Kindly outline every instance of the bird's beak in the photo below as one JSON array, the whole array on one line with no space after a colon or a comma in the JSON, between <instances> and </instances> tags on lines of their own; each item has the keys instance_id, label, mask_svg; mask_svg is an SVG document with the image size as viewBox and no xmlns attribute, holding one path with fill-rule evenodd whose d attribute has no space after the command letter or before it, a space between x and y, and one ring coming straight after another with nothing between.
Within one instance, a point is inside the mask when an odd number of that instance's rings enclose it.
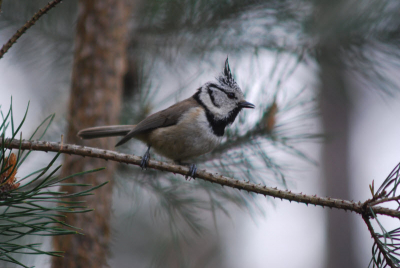
<instances>
[{"instance_id":1,"label":"bird's beak","mask_svg":"<svg viewBox=\"0 0 400 268\"><path fill-rule=\"evenodd\" d=\"M239 107L242 108L255 108L255 105L246 101L243 101L239 103Z\"/></svg>"}]
</instances>

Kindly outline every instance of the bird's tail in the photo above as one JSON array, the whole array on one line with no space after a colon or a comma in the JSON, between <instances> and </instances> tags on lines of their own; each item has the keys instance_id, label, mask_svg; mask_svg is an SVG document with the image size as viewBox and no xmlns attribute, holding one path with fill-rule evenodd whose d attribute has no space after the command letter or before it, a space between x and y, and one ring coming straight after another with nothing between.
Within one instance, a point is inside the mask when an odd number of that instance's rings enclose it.
<instances>
[{"instance_id":1,"label":"bird's tail","mask_svg":"<svg viewBox=\"0 0 400 268\"><path fill-rule=\"evenodd\" d=\"M83 139L90 139L106 137L117 136L124 136L128 134L135 126L136 125L116 125L112 126L106 126L87 128L82 130L78 132L77 136Z\"/></svg>"}]
</instances>

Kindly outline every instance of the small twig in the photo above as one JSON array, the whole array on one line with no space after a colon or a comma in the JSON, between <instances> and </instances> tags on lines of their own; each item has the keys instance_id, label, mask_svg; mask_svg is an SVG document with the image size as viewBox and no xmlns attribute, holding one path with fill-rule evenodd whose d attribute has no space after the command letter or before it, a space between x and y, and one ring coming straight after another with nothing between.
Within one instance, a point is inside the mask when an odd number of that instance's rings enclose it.
<instances>
[{"instance_id":1,"label":"small twig","mask_svg":"<svg viewBox=\"0 0 400 268\"><path fill-rule=\"evenodd\" d=\"M221 143L216 149L215 148L211 154L207 159L207 160L211 160L217 157L218 157L225 152L233 148L237 147L250 142L254 139L265 134L265 131L261 130L257 128L253 128L243 135L241 136L235 137L234 139L228 140L223 143Z\"/></svg>"},{"instance_id":2,"label":"small twig","mask_svg":"<svg viewBox=\"0 0 400 268\"><path fill-rule=\"evenodd\" d=\"M52 0L54 1L48 3L45 7L41 9L36 13L35 13L33 17L28 21L19 29L17 31L8 41L6 44L4 44L0 51L0 60L4 55L11 47L26 31L28 29L35 24L38 19L45 14L52 8L62 1L63 0ZM1 0L0 1L0 10L1 8Z\"/></svg>"},{"instance_id":3,"label":"small twig","mask_svg":"<svg viewBox=\"0 0 400 268\"><path fill-rule=\"evenodd\" d=\"M368 204L371 206L374 206L378 204L384 203L392 201L398 201L400 200L400 196L396 196L394 197L386 198L382 198L378 200L374 201L372 201Z\"/></svg>"},{"instance_id":4,"label":"small twig","mask_svg":"<svg viewBox=\"0 0 400 268\"><path fill-rule=\"evenodd\" d=\"M352 211L362 215L365 215L365 208L361 202L356 203L352 201L345 200L326 197L322 197L312 196L300 193L294 193L288 190L282 190L252 183L223 176L216 173L211 173L204 170L198 170L195 175L197 179L202 179L210 182L237 189L273 197L306 204L311 204L318 206L334 208ZM0 144L9 149L18 149L21 145L21 150L48 151L92 157L140 166L142 158L138 156L120 153L113 151L68 144L60 145L62 144L54 142L38 141L12 140L6 139L4 142L0 137ZM190 172L188 166L182 166L170 163L150 160L148 164L149 168L166 171L185 176ZM400 218L400 211L395 210L382 207L373 207L373 213L379 214Z\"/></svg>"},{"instance_id":5,"label":"small twig","mask_svg":"<svg viewBox=\"0 0 400 268\"><path fill-rule=\"evenodd\" d=\"M372 238L374 239L375 243L384 257L387 264L388 265L393 268L395 268L397 267L393 262L389 256L387 256L386 252L387 252L383 247L379 238L376 234L372 226L368 216L364 215L362 215L362 217L367 226Z\"/></svg>"}]
</instances>

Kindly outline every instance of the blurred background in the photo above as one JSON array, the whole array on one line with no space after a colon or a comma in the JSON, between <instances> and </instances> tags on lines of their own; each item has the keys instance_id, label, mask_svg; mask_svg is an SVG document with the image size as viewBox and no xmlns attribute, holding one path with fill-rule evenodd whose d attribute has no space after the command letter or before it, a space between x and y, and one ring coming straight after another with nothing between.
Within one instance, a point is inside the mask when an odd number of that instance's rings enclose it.
<instances>
[{"instance_id":1,"label":"blurred background","mask_svg":"<svg viewBox=\"0 0 400 268\"><path fill-rule=\"evenodd\" d=\"M256 110L244 111L226 133L221 145L214 152L197 159L198 167L239 179L314 195L364 201L371 195L368 186L374 179L377 187L400 160L400 102L398 93L400 54L400 2L393 0L318 0L207 0L112 0L84 1L70 0L59 4L27 31L0 61L0 106L7 111L12 98L16 121L22 118L29 100L31 108L21 133L29 135L48 114L56 113L56 117L44 140L59 141L62 133L66 142L114 150L115 140L81 141L74 136L80 128L111 124L134 124L150 114L165 108L194 94L197 88L220 75L227 55L234 76L249 101L256 105ZM107 172L82 179L97 184L107 180L112 181L88 199L88 204L95 212L68 218L68 223L81 227L86 235L40 239L44 249L54 248L66 250L66 256L57 260L41 256L16 256L29 265L42 267L144 267L367 267L371 257L372 240L361 218L354 214L261 197L197 180L187 181L181 176L87 159L64 157L62 175L107 165ZM49 0L3 1L0 17L0 41L4 43ZM20 173L29 173L30 168L47 163L52 154L36 153ZM142 156L147 148L140 142L133 141L117 150ZM167 160L153 154L153 159Z\"/></svg>"}]
</instances>

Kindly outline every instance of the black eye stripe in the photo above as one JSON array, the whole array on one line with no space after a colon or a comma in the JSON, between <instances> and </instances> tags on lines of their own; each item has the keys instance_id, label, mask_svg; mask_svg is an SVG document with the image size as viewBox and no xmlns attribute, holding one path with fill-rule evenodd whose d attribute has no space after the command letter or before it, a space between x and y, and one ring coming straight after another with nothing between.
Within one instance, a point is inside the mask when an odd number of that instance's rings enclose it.
<instances>
[{"instance_id":1,"label":"black eye stripe","mask_svg":"<svg viewBox=\"0 0 400 268\"><path fill-rule=\"evenodd\" d=\"M223 92L228 96L228 98L233 98L231 97L229 97L229 93L230 94L234 93L233 94L235 93L231 92L228 92L224 89L215 84L210 84L209 87L210 89L210 87L215 88ZM234 98L236 98L236 96L234 95L233 99ZM210 94L210 90L209 88L209 92Z\"/></svg>"},{"instance_id":2,"label":"black eye stripe","mask_svg":"<svg viewBox=\"0 0 400 268\"><path fill-rule=\"evenodd\" d=\"M215 88L225 93L228 93L225 91L226 90L222 88L215 84L210 84L209 87Z\"/></svg>"},{"instance_id":3,"label":"black eye stripe","mask_svg":"<svg viewBox=\"0 0 400 268\"><path fill-rule=\"evenodd\" d=\"M208 93L210 97L211 101L213 104L215 106L219 108L220 108L220 104L219 106L215 101L215 99L212 93L212 91L209 86L208 91Z\"/></svg>"}]
</instances>

